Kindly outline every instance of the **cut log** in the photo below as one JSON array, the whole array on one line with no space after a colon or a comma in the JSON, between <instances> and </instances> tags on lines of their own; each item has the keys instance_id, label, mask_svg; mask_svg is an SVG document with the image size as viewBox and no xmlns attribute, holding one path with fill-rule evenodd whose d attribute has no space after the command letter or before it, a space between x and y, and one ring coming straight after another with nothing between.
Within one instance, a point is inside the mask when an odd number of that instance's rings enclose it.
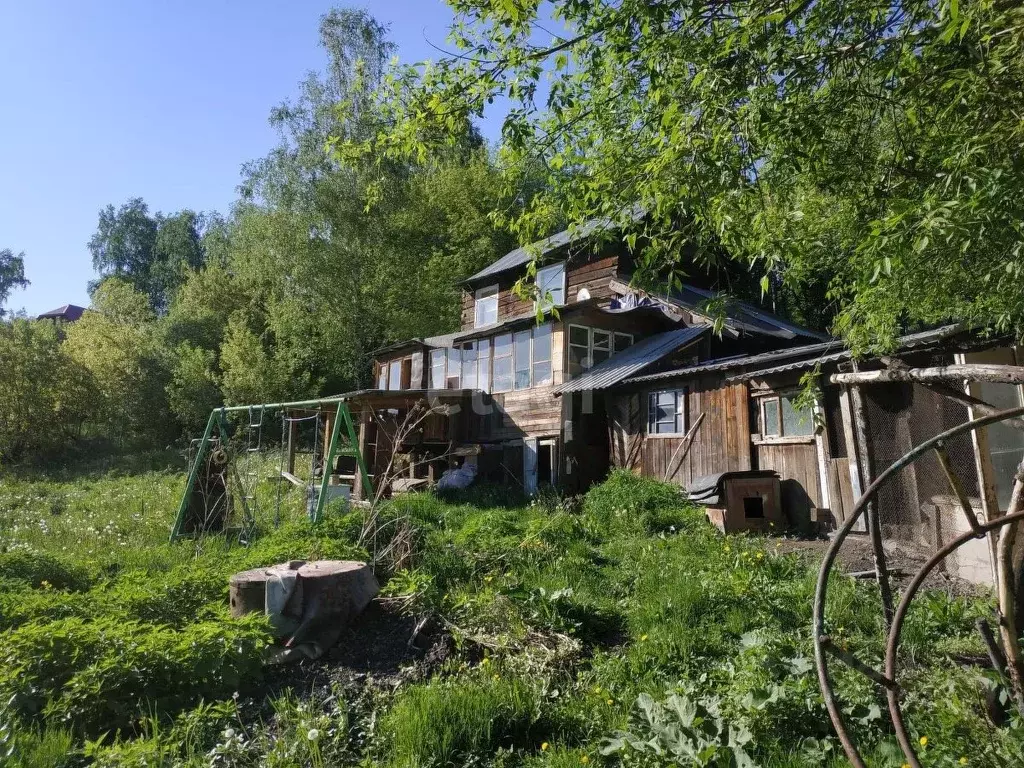
<instances>
[{"instance_id":1,"label":"cut log","mask_svg":"<svg viewBox=\"0 0 1024 768\"><path fill-rule=\"evenodd\" d=\"M833 374L830 378L830 383L853 385L888 382L905 382L928 383L951 382L967 380L972 381L985 381L997 383L1024 384L1024 366L988 364L964 364L928 368L908 369L892 369Z\"/></svg>"}]
</instances>

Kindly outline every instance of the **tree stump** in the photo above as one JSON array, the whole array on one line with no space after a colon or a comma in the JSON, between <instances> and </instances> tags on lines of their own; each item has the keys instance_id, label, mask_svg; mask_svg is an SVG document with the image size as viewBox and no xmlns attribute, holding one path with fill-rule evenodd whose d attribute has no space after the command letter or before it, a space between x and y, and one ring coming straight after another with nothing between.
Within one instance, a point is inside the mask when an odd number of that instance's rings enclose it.
<instances>
[{"instance_id":1,"label":"tree stump","mask_svg":"<svg viewBox=\"0 0 1024 768\"><path fill-rule=\"evenodd\" d=\"M283 616L305 623L314 620L331 619L333 623L344 623L362 612L379 591L379 586L369 566L361 562L324 560L305 563L296 560L278 567L296 571L297 583L283 610ZM266 591L271 569L266 567L237 573L229 581L231 615L236 618L255 611L266 611Z\"/></svg>"}]
</instances>

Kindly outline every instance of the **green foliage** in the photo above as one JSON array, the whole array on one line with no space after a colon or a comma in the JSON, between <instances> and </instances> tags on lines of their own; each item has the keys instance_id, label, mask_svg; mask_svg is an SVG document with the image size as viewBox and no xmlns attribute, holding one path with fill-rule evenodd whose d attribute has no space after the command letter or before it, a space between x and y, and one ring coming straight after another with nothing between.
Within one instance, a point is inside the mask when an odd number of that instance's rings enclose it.
<instances>
[{"instance_id":1,"label":"green foliage","mask_svg":"<svg viewBox=\"0 0 1024 768\"><path fill-rule=\"evenodd\" d=\"M97 393L94 418L103 428L106 434L120 441L167 435L165 385L166 375L153 342L153 315L145 296L121 279L112 277L103 281L94 291L91 310L69 327L63 347L72 361L88 373Z\"/></svg>"},{"instance_id":2,"label":"green foliage","mask_svg":"<svg viewBox=\"0 0 1024 768\"><path fill-rule=\"evenodd\" d=\"M523 168L539 159L546 167L546 189L530 206L507 217L526 242L561 217L577 225L591 218L610 217L636 246L639 279L671 280L733 256L764 275L763 289L785 299L826 294L828 301L804 300L800 315L813 315L830 304L841 313L835 326L860 350L887 348L905 324L962 320L1022 335L1024 303L1020 300L1022 191L1016 148L1024 130L1015 109L1024 72L1024 43L1018 31L1024 14L1018 3L915 0L886 4L868 0L837 3L761 0L736 6L690 0L544 3L485 0L450 3L455 13L449 39L456 50L434 61L396 66L380 90L377 104L382 126L374 140L361 146L341 140L336 146L340 157L415 157L437 143L458 142L464 120L497 100L509 100L499 157L507 182L517 184Z\"/></svg>"},{"instance_id":3,"label":"green foliage","mask_svg":"<svg viewBox=\"0 0 1024 768\"><path fill-rule=\"evenodd\" d=\"M0 462L16 461L26 456L38 456L50 453L78 434L95 401L93 381L87 368L72 357L61 343L60 330L51 322L16 319L9 323L0 322L0 368L4 373L0 380Z\"/></svg>"},{"instance_id":4,"label":"green foliage","mask_svg":"<svg viewBox=\"0 0 1024 768\"><path fill-rule=\"evenodd\" d=\"M197 622L180 631L137 622L103 618L86 621L76 618L26 624L6 633L0 687L0 698L13 701L14 712L22 718L42 717L73 724L79 732L95 735L107 729L132 727L151 705L170 713L196 703L201 697L223 698L259 678L261 662L259 653L269 640L269 631L263 616L228 622Z\"/></svg>"},{"instance_id":5,"label":"green foliage","mask_svg":"<svg viewBox=\"0 0 1024 768\"><path fill-rule=\"evenodd\" d=\"M9 552L0 552L0 582L17 582L36 589L45 587L49 589L77 591L86 589L92 584L88 574L82 567L69 564L47 553L31 552L16 550Z\"/></svg>"},{"instance_id":6,"label":"green foliage","mask_svg":"<svg viewBox=\"0 0 1024 768\"><path fill-rule=\"evenodd\" d=\"M0 251L0 319L4 314L3 307L10 295L11 290L15 288L22 288L27 287L29 283L24 277L24 253L14 254L12 250L5 248Z\"/></svg>"},{"instance_id":7,"label":"green foliage","mask_svg":"<svg viewBox=\"0 0 1024 768\"><path fill-rule=\"evenodd\" d=\"M536 743L536 736L530 732L538 719L538 706L534 694L523 681L482 676L456 682L438 681L410 688L403 692L380 726L384 743L388 744L388 765L405 768L418 768L422 766L460 764L472 755L490 755L498 748Z\"/></svg>"},{"instance_id":8,"label":"green foliage","mask_svg":"<svg viewBox=\"0 0 1024 768\"><path fill-rule=\"evenodd\" d=\"M139 475L86 475L66 482L11 477L0 488L0 640L0 751L16 745L23 765L58 765L62 754L112 768L230 766L432 765L559 766L602 764L602 746L622 765L741 764L737 747L758 765L842 766L811 663L811 602L817 568L794 555L779 554L772 539L721 535L669 485L618 473L580 500L550 494L526 503L500 488L480 488L458 500L416 493L395 499L379 512L382 521L411 528L409 563L384 585L387 611L401 606L451 637L445 662L365 678L318 665L303 669L293 692L281 691L278 674L264 684L261 652L270 637L262 616L236 621L226 617L226 579L236 571L296 558L368 559L357 545L363 513L332 508L322 524L311 525L299 505L285 506L281 528L263 527L247 549L216 537L167 545L167 529L184 481L182 473L152 472ZM1018 721L997 728L987 718L985 697L1006 695L991 673L961 660L981 657L971 623L991 610L990 602L924 593L908 617L900 679L912 737L927 737L924 759L941 766L960 762L1012 765L1022 746ZM878 593L868 585L836 575L830 585L827 631L868 663L880 665L884 639ZM864 676L835 664L832 670L853 735L875 765L902 764L885 721L883 695ZM358 642L359 626L344 642Z\"/></svg>"}]
</instances>

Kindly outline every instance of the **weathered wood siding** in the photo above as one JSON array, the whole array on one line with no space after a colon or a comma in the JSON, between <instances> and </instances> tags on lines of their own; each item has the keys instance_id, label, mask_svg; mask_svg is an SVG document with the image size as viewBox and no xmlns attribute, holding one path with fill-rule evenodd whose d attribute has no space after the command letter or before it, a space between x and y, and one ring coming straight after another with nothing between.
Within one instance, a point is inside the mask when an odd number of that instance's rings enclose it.
<instances>
[{"instance_id":1,"label":"weathered wood siding","mask_svg":"<svg viewBox=\"0 0 1024 768\"><path fill-rule=\"evenodd\" d=\"M603 301L610 300L613 294L610 285L611 279L617 275L619 257L614 254L582 260L575 260L567 265L566 280L566 304L574 303L580 289L585 288L590 292L591 298ZM531 312L534 308L533 300L519 298L512 290L519 276L502 276L490 284L497 284L499 291L498 320L503 321L513 317ZM464 290L462 296L461 322L463 331L474 328L475 296L476 285L473 290Z\"/></svg>"},{"instance_id":2,"label":"weathered wood siding","mask_svg":"<svg viewBox=\"0 0 1024 768\"><path fill-rule=\"evenodd\" d=\"M702 412L705 416L686 457L680 462L677 451L684 437L653 437L646 434L647 408L649 389L608 398L609 426L612 466L626 468L645 475L674 482L684 486L697 477L719 472L751 469L750 434L747 387L743 384L722 385L720 378L708 377L685 382L689 389L687 400L687 426L692 425ZM662 388L678 388L683 383L673 383Z\"/></svg>"},{"instance_id":3,"label":"weathered wood siding","mask_svg":"<svg viewBox=\"0 0 1024 768\"><path fill-rule=\"evenodd\" d=\"M782 503L784 511L790 515L806 516L811 508L828 507L828 503L822 503L818 470L817 449L813 436L804 442L792 442L780 443L766 442L756 445L757 469L774 470L779 474L782 484Z\"/></svg>"}]
</instances>

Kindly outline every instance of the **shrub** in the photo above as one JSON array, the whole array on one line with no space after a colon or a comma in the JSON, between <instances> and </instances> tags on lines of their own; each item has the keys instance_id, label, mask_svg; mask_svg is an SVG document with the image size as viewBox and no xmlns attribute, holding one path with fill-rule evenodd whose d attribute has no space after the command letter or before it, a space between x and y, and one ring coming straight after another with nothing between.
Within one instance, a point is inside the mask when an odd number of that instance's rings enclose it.
<instances>
[{"instance_id":1,"label":"shrub","mask_svg":"<svg viewBox=\"0 0 1024 768\"><path fill-rule=\"evenodd\" d=\"M531 729L538 721L538 705L534 692L518 679L489 679L482 675L476 678L457 682L439 681L411 687L403 693L381 723L381 734L389 748L390 765L403 768L452 764L472 754L490 754L502 746L532 745L536 737L531 738Z\"/></svg>"},{"instance_id":2,"label":"shrub","mask_svg":"<svg viewBox=\"0 0 1024 768\"><path fill-rule=\"evenodd\" d=\"M587 492L584 501L584 511L602 526L606 534L614 532L656 532L674 527L680 529L694 525L701 517L687 510L687 503L678 487L636 475L626 470L614 470L606 481Z\"/></svg>"},{"instance_id":3,"label":"shrub","mask_svg":"<svg viewBox=\"0 0 1024 768\"><path fill-rule=\"evenodd\" d=\"M60 559L45 553L18 550L10 552L0 553L0 582L22 583L33 588L49 587L55 589L77 591L88 589L91 583L88 572L83 568L69 564Z\"/></svg>"},{"instance_id":4,"label":"shrub","mask_svg":"<svg viewBox=\"0 0 1024 768\"><path fill-rule=\"evenodd\" d=\"M48 718L70 724L83 733L93 734L105 729L132 726L146 710L148 701L162 712L173 713L203 698L224 698L259 677L261 669L260 653L270 637L263 617L257 615L240 621L195 623L180 632L158 625L104 618L89 622L76 618L46 623L34 621L8 633L0 662L0 699L13 701L14 712L25 719L41 712Z\"/></svg>"}]
</instances>

